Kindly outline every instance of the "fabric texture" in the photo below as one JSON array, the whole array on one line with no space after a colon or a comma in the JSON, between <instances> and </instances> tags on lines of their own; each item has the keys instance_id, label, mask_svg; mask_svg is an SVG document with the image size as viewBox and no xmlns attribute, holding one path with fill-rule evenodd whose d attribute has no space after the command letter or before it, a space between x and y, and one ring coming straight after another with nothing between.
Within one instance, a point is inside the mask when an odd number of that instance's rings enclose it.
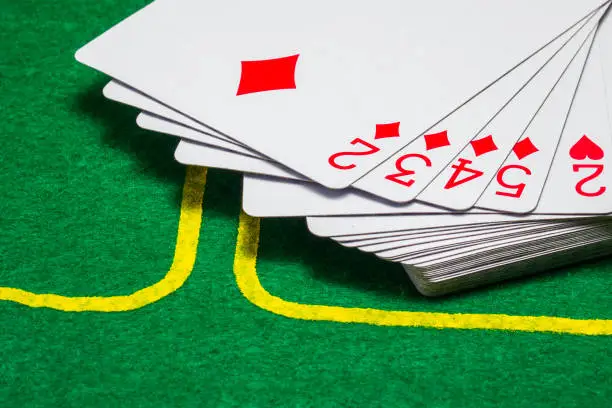
<instances>
[{"instance_id":1,"label":"fabric texture","mask_svg":"<svg viewBox=\"0 0 612 408\"><path fill-rule=\"evenodd\" d=\"M0 400L5 407L156 406L264 407L277 406L306 407L346 406L509 407L608 407L612 398L612 337L485 330L462 330L379 326L363 324L297 320L273 314L250 303L237 287L233 266L239 216L241 180L237 173L209 170L203 199L203 216L195 265L186 283L174 293L140 309L123 312L66 312L0 300ZM74 61L75 50L147 3L142 0L73 0L55 2L0 0L0 133L3 141L0 158L0 286L68 296L102 296L127 295L163 279L173 261L186 170L172 159L177 139L139 129L135 124L136 110L105 100L101 91L108 78ZM416 292L400 266L310 235L302 219L262 219L256 271L263 287L273 295L296 303L398 310L570 317L584 319L612 319L611 262L610 258L440 299L426 299Z\"/></svg>"}]
</instances>

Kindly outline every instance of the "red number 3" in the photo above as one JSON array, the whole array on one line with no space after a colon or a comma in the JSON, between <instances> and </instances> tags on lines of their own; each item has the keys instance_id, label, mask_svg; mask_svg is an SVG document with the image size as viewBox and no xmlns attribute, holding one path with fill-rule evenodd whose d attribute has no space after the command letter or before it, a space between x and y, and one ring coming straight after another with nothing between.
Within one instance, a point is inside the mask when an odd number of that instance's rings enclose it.
<instances>
[{"instance_id":1,"label":"red number 3","mask_svg":"<svg viewBox=\"0 0 612 408\"><path fill-rule=\"evenodd\" d=\"M409 187L416 181L413 179L403 180L399 177L405 176L409 176L415 174L415 171L409 169L403 168L403 163L406 159L413 158L417 158L423 161L426 167L431 167L432 164L429 158L423 155L414 153L416 154L407 154L400 157L396 162L396 169L400 172L385 176L386 179L408 187Z\"/></svg>"},{"instance_id":2,"label":"red number 3","mask_svg":"<svg viewBox=\"0 0 612 408\"><path fill-rule=\"evenodd\" d=\"M373 154L379 151L379 148L359 138L357 138L350 142L352 145L361 144L365 146L369 149L364 151L350 152L341 152L333 154L329 157L328 162L332 167L342 170L348 170L352 169L356 167L356 165L352 163L344 165L337 163L337 159L344 156L361 156Z\"/></svg>"}]
</instances>

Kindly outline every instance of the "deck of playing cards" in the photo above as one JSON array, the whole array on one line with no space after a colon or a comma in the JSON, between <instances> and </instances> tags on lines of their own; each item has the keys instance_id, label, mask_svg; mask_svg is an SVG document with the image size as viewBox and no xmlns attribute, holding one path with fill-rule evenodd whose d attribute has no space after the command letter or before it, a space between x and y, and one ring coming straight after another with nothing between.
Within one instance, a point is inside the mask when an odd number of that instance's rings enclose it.
<instances>
[{"instance_id":1,"label":"deck of playing cards","mask_svg":"<svg viewBox=\"0 0 612 408\"><path fill-rule=\"evenodd\" d=\"M105 97L141 109L137 122L140 127L181 138L174 157L186 165L224 168L244 173L243 208L248 214L261 217L305 217L312 233L402 264L417 288L425 295L439 295L523 274L533 273L612 252L612 226L606 215L612 212L611 172L612 162L612 20L609 0L379 0L294 0L156 0L77 50L76 60L113 78L104 89Z\"/></svg>"}]
</instances>

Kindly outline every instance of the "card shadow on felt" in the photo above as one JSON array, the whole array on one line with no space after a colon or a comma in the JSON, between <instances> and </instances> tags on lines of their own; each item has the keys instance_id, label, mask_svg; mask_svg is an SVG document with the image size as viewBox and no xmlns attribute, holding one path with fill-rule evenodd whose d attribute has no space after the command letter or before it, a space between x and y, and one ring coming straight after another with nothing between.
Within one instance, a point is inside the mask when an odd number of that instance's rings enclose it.
<instances>
[{"instance_id":1,"label":"card shadow on felt","mask_svg":"<svg viewBox=\"0 0 612 408\"><path fill-rule=\"evenodd\" d=\"M102 143L125 152L135 161L145 174L149 175L163 182L177 185L177 196L173 199L178 208L181 204L182 186L185 180L185 165L175 162L174 153L180 139L174 136L163 134L140 128L136 122L136 118L141 111L136 108L107 99L103 95L102 90L108 81L108 77L94 83L77 97L74 108L76 112L86 115L104 126L105 132L102 138ZM227 218L235 218L239 212L241 205L242 176L238 173L219 169L209 169L205 191L205 212L212 212Z\"/></svg>"},{"instance_id":2,"label":"card shadow on felt","mask_svg":"<svg viewBox=\"0 0 612 408\"><path fill-rule=\"evenodd\" d=\"M308 230L303 218L292 218L284 219L270 218L261 220L260 241L258 255L258 260L286 264L303 264L313 279L339 286L349 287L362 291L373 291L390 297L403 298L421 298L401 266L395 263L387 262L369 253L362 252L357 249L344 247L330 240L312 235Z\"/></svg>"},{"instance_id":3,"label":"card shadow on felt","mask_svg":"<svg viewBox=\"0 0 612 408\"><path fill-rule=\"evenodd\" d=\"M347 287L366 292L375 292L391 298L404 299L410 303L437 303L455 299L483 296L483 291L489 294L500 293L512 287L534 284L538 282L559 278L570 271L591 276L597 275L612 262L609 257L603 257L584 262L531 275L522 276L473 289L434 298L425 297L418 292L403 269L399 264L383 260L370 253L362 252L355 248L344 247L329 239L315 236L310 233L303 218L292 218L286 219L270 218L261 220L261 226L258 261L264 260L273 264L302 264L311 278L334 286ZM267 272L259 270L261 276Z\"/></svg>"},{"instance_id":4,"label":"card shadow on felt","mask_svg":"<svg viewBox=\"0 0 612 408\"><path fill-rule=\"evenodd\" d=\"M174 151L179 141L176 137L157 133L140 128L136 123L136 118L140 111L135 108L107 99L103 96L102 91L109 79L105 78L93 83L76 97L73 108L76 113L86 115L105 128L101 143L120 150L126 153L136 161L144 174L155 178L162 182L175 184L180 187L184 182L184 166L174 161ZM181 203L179 190L176 201L178 207Z\"/></svg>"}]
</instances>

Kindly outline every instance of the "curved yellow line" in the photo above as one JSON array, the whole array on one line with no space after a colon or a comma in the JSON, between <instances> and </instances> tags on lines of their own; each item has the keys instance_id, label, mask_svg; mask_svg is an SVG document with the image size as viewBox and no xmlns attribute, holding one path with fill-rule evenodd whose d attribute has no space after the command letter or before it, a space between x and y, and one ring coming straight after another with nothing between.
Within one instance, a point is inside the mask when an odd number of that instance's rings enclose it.
<instances>
[{"instance_id":1,"label":"curved yellow line","mask_svg":"<svg viewBox=\"0 0 612 408\"><path fill-rule=\"evenodd\" d=\"M119 312L137 309L157 301L167 296L182 286L191 273L195 262L202 216L202 206L203 194L206 181L206 169L198 167L187 167L186 175L183 190L177 237L173 262L167 274L163 279L152 285L125 296L95 297L71 297L54 294L38 294L19 289L6 287L0 287L0 300L10 301L33 307L50 308L68 312L94 311L99 312Z\"/></svg>"},{"instance_id":2,"label":"curved yellow line","mask_svg":"<svg viewBox=\"0 0 612 408\"><path fill-rule=\"evenodd\" d=\"M501 314L474 314L390 311L377 309L301 304L287 301L271 294L262 287L256 272L256 264L259 241L259 219L250 217L241 211L234 262L235 278L240 291L253 304L272 313L294 319L391 326L467 329L480 329L563 333L589 335L612 335L612 320L594 319L587 320L546 316L516 316ZM152 285L125 296L95 297L70 297L53 294L38 294L14 288L0 287L0 300L10 301L33 307L43 307L72 312L92 311L103 312L116 312L134 310L155 302L169 295L182 286L191 273L195 262L202 217L202 203L206 177L206 168L189 166L187 170L183 192L177 238L173 262L169 271L163 279Z\"/></svg>"},{"instance_id":3,"label":"curved yellow line","mask_svg":"<svg viewBox=\"0 0 612 408\"><path fill-rule=\"evenodd\" d=\"M546 332L589 335L612 335L612 320L589 320L544 316L516 316L501 314L477 314L443 313L400 311L390 311L366 308L355 308L332 306L301 304L284 300L267 292L262 286L256 273L256 263L259 240L259 219L241 213L239 223L237 242L234 261L234 273L240 292L253 304L272 313L290 318L314 321L326 321L346 323L357 323L384 326L427 327L442 329L480 329L534 332Z\"/></svg>"}]
</instances>

